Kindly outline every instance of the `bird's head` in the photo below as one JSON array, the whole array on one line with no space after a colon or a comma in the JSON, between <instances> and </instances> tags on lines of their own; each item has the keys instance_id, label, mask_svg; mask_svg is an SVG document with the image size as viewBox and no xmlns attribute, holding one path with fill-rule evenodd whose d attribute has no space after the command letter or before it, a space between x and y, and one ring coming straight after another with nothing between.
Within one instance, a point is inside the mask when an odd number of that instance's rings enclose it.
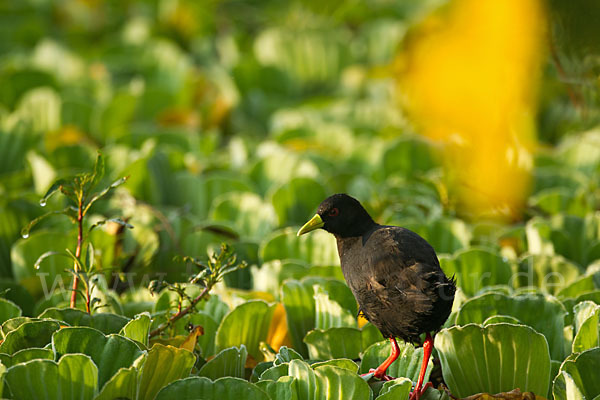
<instances>
[{"instance_id":1,"label":"bird's head","mask_svg":"<svg viewBox=\"0 0 600 400\"><path fill-rule=\"evenodd\" d=\"M321 228L339 237L348 237L361 236L371 228L374 224L373 220L362 206L359 201L345 194L336 194L327 198L319 205L317 214L300 229L297 234L298 236L316 229Z\"/></svg>"}]
</instances>

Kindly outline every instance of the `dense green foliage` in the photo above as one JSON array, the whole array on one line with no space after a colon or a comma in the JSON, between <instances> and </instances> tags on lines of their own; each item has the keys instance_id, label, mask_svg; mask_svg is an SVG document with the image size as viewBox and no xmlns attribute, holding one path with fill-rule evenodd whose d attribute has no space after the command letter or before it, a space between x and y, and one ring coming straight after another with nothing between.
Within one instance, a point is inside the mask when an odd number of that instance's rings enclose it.
<instances>
[{"instance_id":1,"label":"dense green foliage","mask_svg":"<svg viewBox=\"0 0 600 400\"><path fill-rule=\"evenodd\" d=\"M406 399L422 358L422 349L402 343L402 356L387 372L397 380L383 384L363 381L359 376L385 359L390 347L372 325L356 319L357 306L341 275L334 237L320 231L297 238L296 231L329 193L346 192L360 199L377 222L408 227L432 242L446 273L456 275L460 287L451 317L437 337L435 354L442 366L431 364L427 374L442 380L455 397L520 389L557 400L599 397L600 328L600 130L595 128L597 92L584 86L590 109L580 113L550 60L543 78L539 122L542 145L534 160L533 183L524 219L510 224L463 219L450 198L434 144L415 134L398 104L394 79L386 69L409 29L439 1L318 2L314 1L62 1L10 1L0 4L0 230L0 389L2 397L18 399L196 399ZM71 200L67 183L75 175L85 187L89 208L82 222L83 242L78 245L77 199ZM84 284L76 309L68 309L74 272ZM449 398L446 391L428 390L427 399ZM580 33L567 24L572 39ZM558 55L570 55L563 43Z\"/></svg>"}]
</instances>

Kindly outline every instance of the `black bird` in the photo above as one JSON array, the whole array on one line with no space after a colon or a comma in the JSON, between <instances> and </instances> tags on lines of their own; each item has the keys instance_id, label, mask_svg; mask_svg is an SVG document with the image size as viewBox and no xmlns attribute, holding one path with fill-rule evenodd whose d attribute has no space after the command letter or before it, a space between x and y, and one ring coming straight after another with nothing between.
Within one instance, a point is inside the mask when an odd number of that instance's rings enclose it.
<instances>
[{"instance_id":1,"label":"black bird","mask_svg":"<svg viewBox=\"0 0 600 400\"><path fill-rule=\"evenodd\" d=\"M320 204L316 215L298 231L298 236L319 228L326 230L335 236L343 274L359 305L361 311L368 320L379 329L384 336L390 339L392 346L391 354L381 365L366 375L385 380L391 379L385 373L387 369L399 356L399 348L395 338L410 342L419 342L421 334L426 333L423 360L418 381L410 399L418 399L430 384L422 388L424 376L433 345L431 333L439 330L450 314L456 288L454 279L448 278L441 269L435 251L429 243L417 234L403 227L378 225L357 200L345 194L334 194Z\"/></svg>"}]
</instances>

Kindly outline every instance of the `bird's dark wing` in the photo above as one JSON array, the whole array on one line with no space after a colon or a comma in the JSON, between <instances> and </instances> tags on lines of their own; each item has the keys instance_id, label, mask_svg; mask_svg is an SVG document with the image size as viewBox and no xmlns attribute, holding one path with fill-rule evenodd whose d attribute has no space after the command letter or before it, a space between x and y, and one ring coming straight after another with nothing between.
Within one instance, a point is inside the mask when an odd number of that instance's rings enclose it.
<instances>
[{"instance_id":1,"label":"bird's dark wing","mask_svg":"<svg viewBox=\"0 0 600 400\"><path fill-rule=\"evenodd\" d=\"M377 326L386 335L393 335L412 340L422 332L438 328L430 326L444 323L435 321L439 306L440 294L448 292L443 286L452 281L446 277L441 269L433 248L423 238L408 230L397 227L383 227L371 234L364 244L364 254L366 254L366 265L363 265L363 277L365 284L355 292L358 300L368 319Z\"/></svg>"}]
</instances>

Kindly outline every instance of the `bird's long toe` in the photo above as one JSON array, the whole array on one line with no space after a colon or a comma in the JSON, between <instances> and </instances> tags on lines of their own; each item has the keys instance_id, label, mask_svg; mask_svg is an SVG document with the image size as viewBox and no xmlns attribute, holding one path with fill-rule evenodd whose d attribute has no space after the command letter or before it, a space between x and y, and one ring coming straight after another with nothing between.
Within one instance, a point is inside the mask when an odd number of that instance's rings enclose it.
<instances>
[{"instance_id":1,"label":"bird's long toe","mask_svg":"<svg viewBox=\"0 0 600 400\"><path fill-rule=\"evenodd\" d=\"M395 378L385 374L385 372L382 372L372 368L373 369L370 369L368 373L364 374L360 374L362 378L367 381L371 379L371 378L375 378L384 381L389 381L397 378Z\"/></svg>"}]
</instances>

